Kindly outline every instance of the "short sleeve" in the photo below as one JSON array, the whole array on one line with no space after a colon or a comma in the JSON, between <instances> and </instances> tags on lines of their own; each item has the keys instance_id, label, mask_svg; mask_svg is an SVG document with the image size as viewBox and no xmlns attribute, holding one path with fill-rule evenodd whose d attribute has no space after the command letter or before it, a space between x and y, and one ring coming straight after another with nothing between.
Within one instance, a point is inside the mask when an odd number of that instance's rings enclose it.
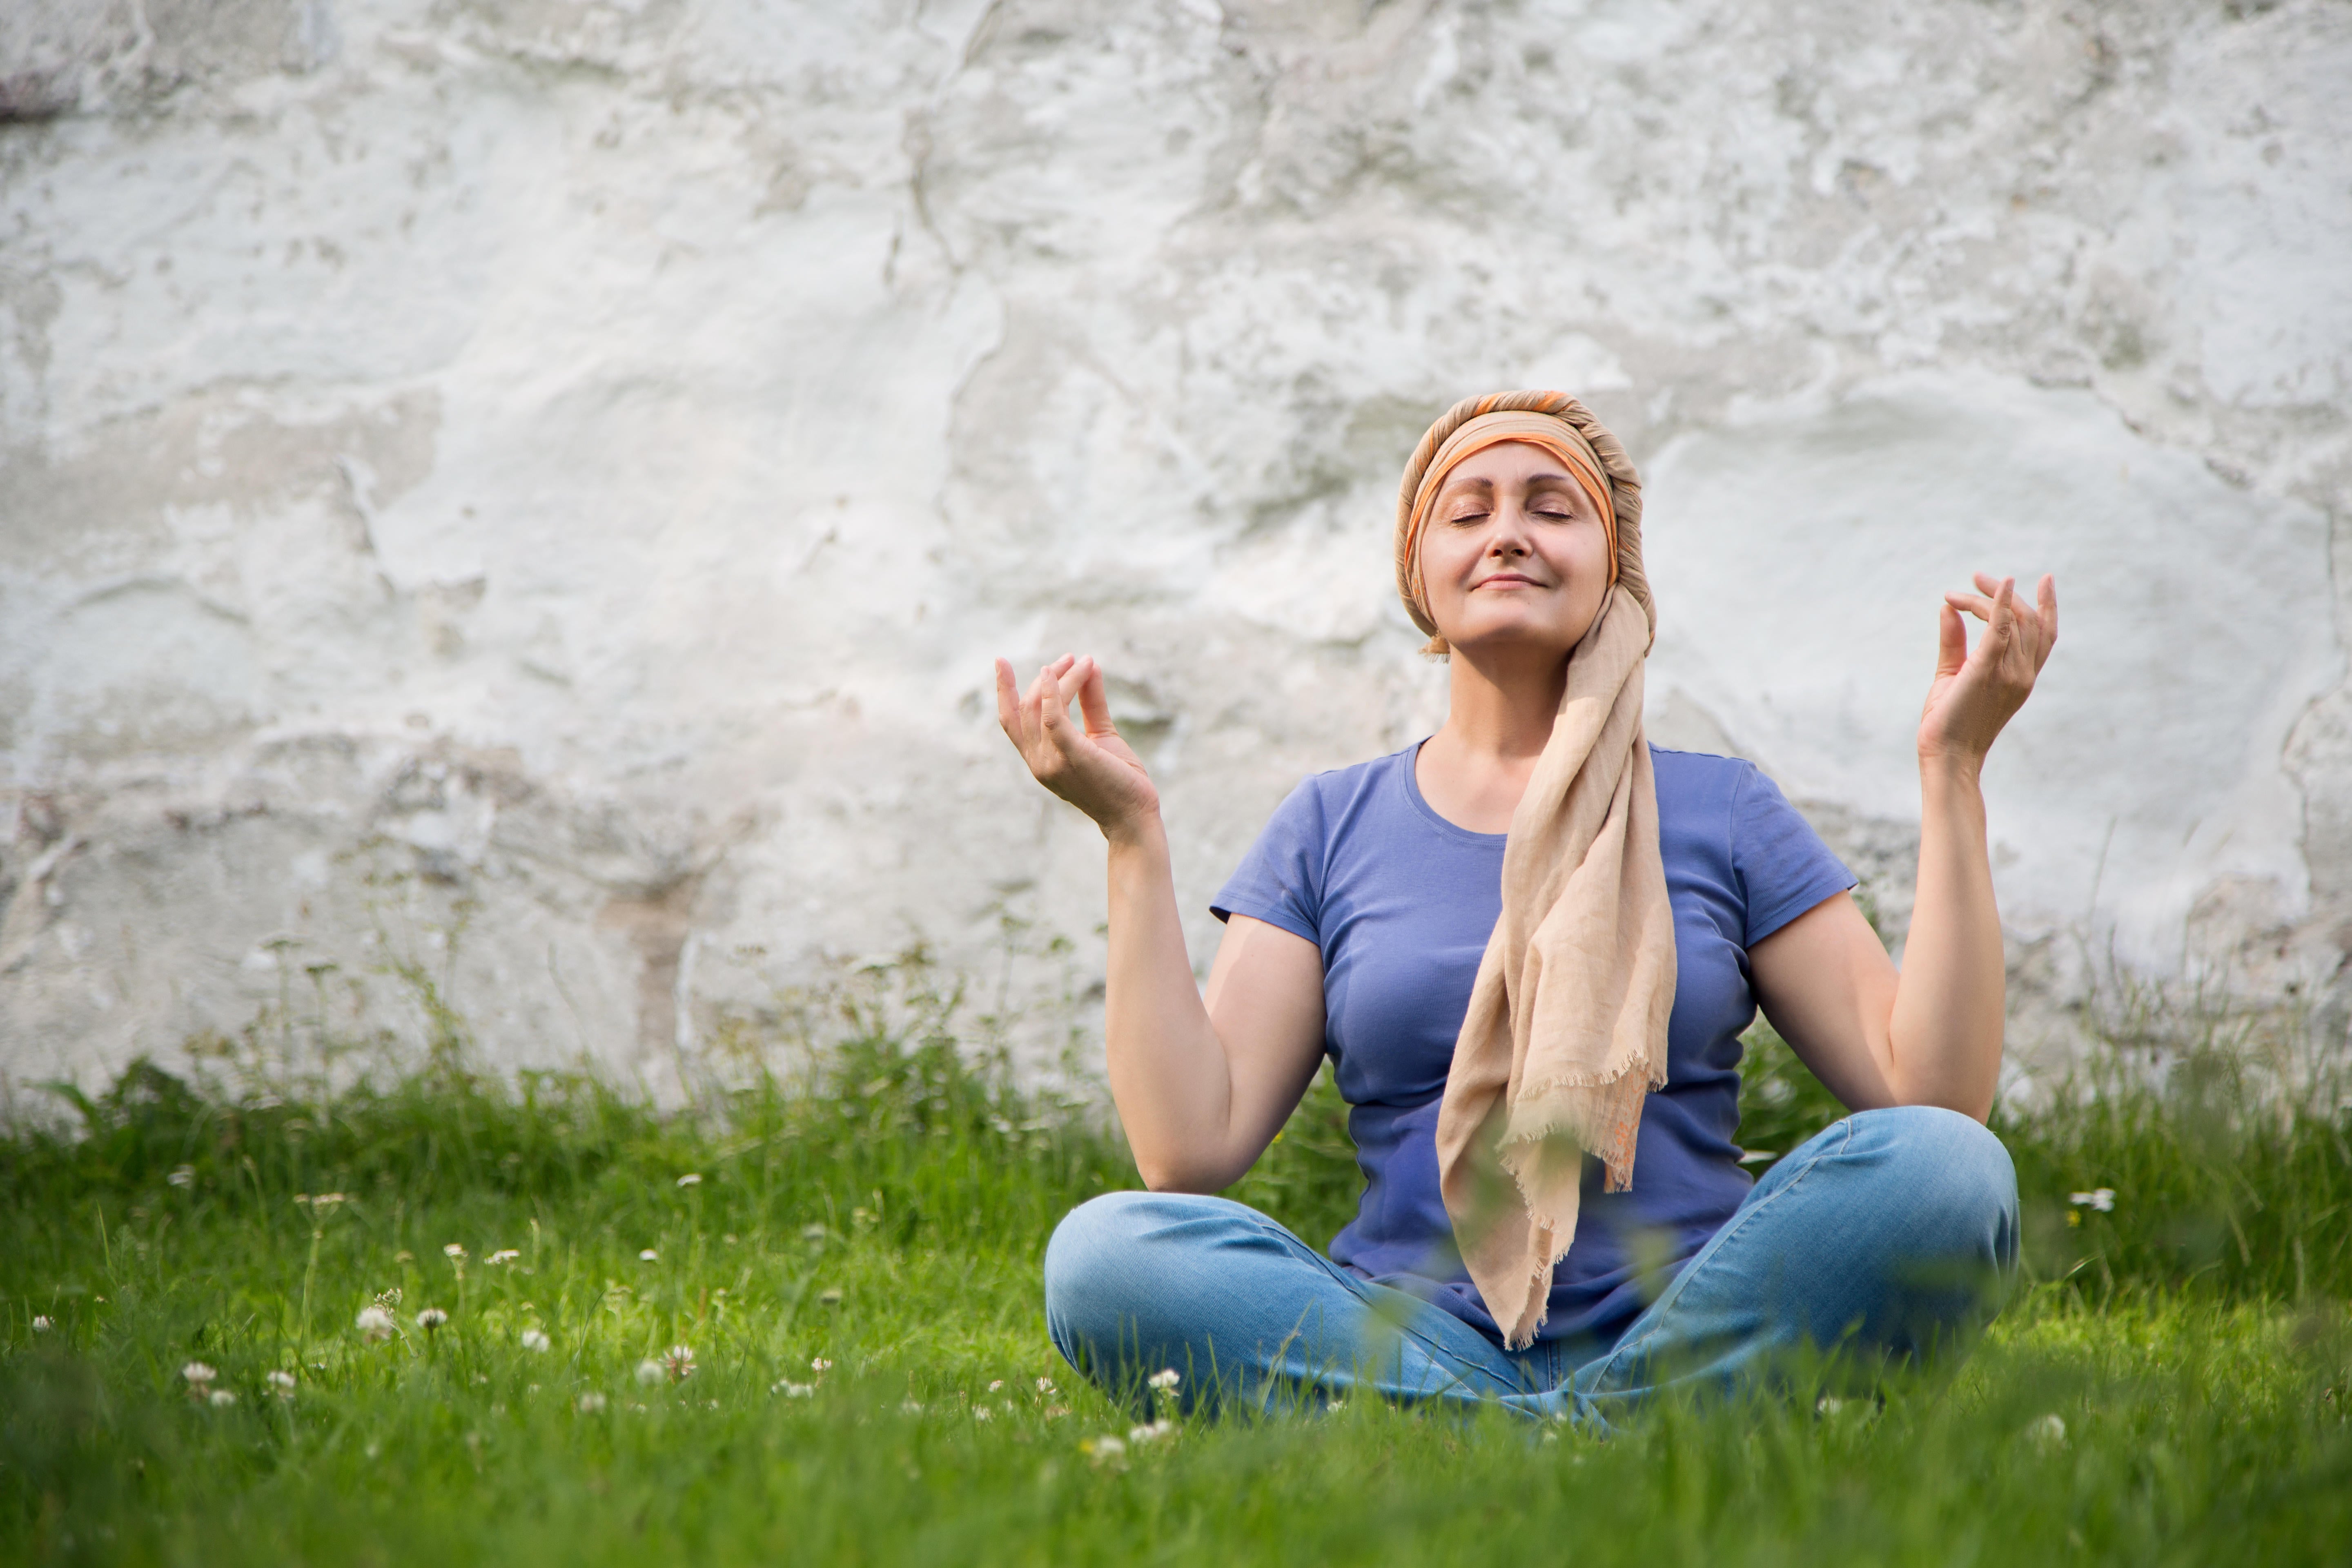
<instances>
[{"instance_id":1,"label":"short sleeve","mask_svg":"<svg viewBox=\"0 0 2352 1568\"><path fill-rule=\"evenodd\" d=\"M1211 902L1212 912L1222 921L1237 913L1260 920L1320 945L1319 927L1328 838L1321 802L1311 778L1298 785L1273 815L1228 881Z\"/></svg>"},{"instance_id":2,"label":"short sleeve","mask_svg":"<svg viewBox=\"0 0 2352 1568\"><path fill-rule=\"evenodd\" d=\"M1750 948L1825 900L1856 886L1857 880L1771 780L1748 766L1733 796L1730 832L1732 863L1745 900L1746 921L1744 946Z\"/></svg>"}]
</instances>

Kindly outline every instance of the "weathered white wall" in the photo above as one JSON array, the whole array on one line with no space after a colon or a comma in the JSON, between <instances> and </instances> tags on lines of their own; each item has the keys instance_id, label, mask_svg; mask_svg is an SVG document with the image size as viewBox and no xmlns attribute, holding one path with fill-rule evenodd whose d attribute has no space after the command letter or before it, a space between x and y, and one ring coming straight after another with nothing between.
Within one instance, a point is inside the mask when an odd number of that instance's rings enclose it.
<instances>
[{"instance_id":1,"label":"weathered white wall","mask_svg":"<svg viewBox=\"0 0 2352 1568\"><path fill-rule=\"evenodd\" d=\"M2084 943L2162 973L2221 963L2246 985L2334 988L2352 935L2352 699L2343 658L2352 529L2352 7L2289 4L1808 3L793 5L741 0L14 0L0 27L0 1084L80 1077L289 1008L263 1039L425 1033L415 979L430 976L499 1062L596 1061L663 1085L677 1058L843 956L930 939L998 1001L1086 996L1100 916L1097 841L1027 783L994 730L988 658L1097 650L1166 789L1199 953L1208 894L1295 778L1406 742L1442 710L1386 579L1393 474L1425 420L1465 391L1543 384L1582 392L1644 463L1662 636L1650 679L1658 737L1754 755L1851 851L1899 926L1915 790L1907 752L1940 590L1970 566L2061 574L2066 639L1993 772L1993 835L2024 995L2063 999Z\"/></svg>"}]
</instances>

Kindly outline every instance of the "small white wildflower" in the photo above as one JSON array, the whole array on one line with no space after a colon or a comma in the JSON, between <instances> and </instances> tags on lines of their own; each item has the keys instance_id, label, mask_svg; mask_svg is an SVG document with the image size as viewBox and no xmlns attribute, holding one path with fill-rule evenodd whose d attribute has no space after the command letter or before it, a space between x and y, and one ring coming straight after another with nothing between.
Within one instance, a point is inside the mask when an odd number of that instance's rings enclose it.
<instances>
[{"instance_id":1,"label":"small white wildflower","mask_svg":"<svg viewBox=\"0 0 2352 1568\"><path fill-rule=\"evenodd\" d=\"M1152 1374L1147 1381L1150 1387L1155 1390L1167 1391L1175 1389L1181 1381L1179 1373L1172 1368Z\"/></svg>"},{"instance_id":2,"label":"small white wildflower","mask_svg":"<svg viewBox=\"0 0 2352 1568\"><path fill-rule=\"evenodd\" d=\"M1127 1444L1116 1436L1106 1434L1081 1441L1080 1449L1097 1464L1122 1458L1127 1450Z\"/></svg>"},{"instance_id":3,"label":"small white wildflower","mask_svg":"<svg viewBox=\"0 0 2352 1568\"><path fill-rule=\"evenodd\" d=\"M1155 1441L1176 1430L1175 1423L1163 1417L1150 1424L1131 1427L1128 1436L1128 1441L1132 1444L1140 1445Z\"/></svg>"},{"instance_id":4,"label":"small white wildflower","mask_svg":"<svg viewBox=\"0 0 2352 1568\"><path fill-rule=\"evenodd\" d=\"M600 1413L606 1408L606 1396L601 1393L591 1392L581 1394L577 1402L577 1409L583 1414Z\"/></svg>"},{"instance_id":5,"label":"small white wildflower","mask_svg":"<svg viewBox=\"0 0 2352 1568\"><path fill-rule=\"evenodd\" d=\"M310 1199L311 1205L315 1208L331 1208L349 1201L347 1194L338 1192L316 1195Z\"/></svg>"},{"instance_id":6,"label":"small white wildflower","mask_svg":"<svg viewBox=\"0 0 2352 1568\"><path fill-rule=\"evenodd\" d=\"M689 1345L678 1344L669 1348L661 1359L661 1364L673 1380L680 1381L693 1374L696 1370L695 1353Z\"/></svg>"},{"instance_id":7,"label":"small white wildflower","mask_svg":"<svg viewBox=\"0 0 2352 1568\"><path fill-rule=\"evenodd\" d=\"M237 1401L237 1396L234 1392L225 1389L213 1389L208 1392L205 1396L209 1404L215 1407L225 1407L234 1405Z\"/></svg>"},{"instance_id":8,"label":"small white wildflower","mask_svg":"<svg viewBox=\"0 0 2352 1568\"><path fill-rule=\"evenodd\" d=\"M278 1399L289 1400L293 1398L297 1386L297 1377L290 1372L280 1369L271 1371L266 1375L266 1380Z\"/></svg>"},{"instance_id":9,"label":"small white wildflower","mask_svg":"<svg viewBox=\"0 0 2352 1568\"><path fill-rule=\"evenodd\" d=\"M2060 1415L2052 1412L2028 1424L2023 1434L2027 1441L2042 1449L2053 1449L2064 1447L2066 1443L2066 1426Z\"/></svg>"},{"instance_id":10,"label":"small white wildflower","mask_svg":"<svg viewBox=\"0 0 2352 1568\"><path fill-rule=\"evenodd\" d=\"M772 1392L781 1394L787 1398L808 1398L815 1392L813 1384L797 1383L787 1380L779 1382L772 1386Z\"/></svg>"},{"instance_id":11,"label":"small white wildflower","mask_svg":"<svg viewBox=\"0 0 2352 1568\"><path fill-rule=\"evenodd\" d=\"M444 1246L443 1250L446 1256L453 1259L463 1259L467 1257L467 1249L460 1244L453 1242Z\"/></svg>"},{"instance_id":12,"label":"small white wildflower","mask_svg":"<svg viewBox=\"0 0 2352 1568\"><path fill-rule=\"evenodd\" d=\"M51 1319L45 1315L37 1315L32 1321L32 1331L38 1333L50 1331L54 1326Z\"/></svg>"},{"instance_id":13,"label":"small white wildflower","mask_svg":"<svg viewBox=\"0 0 2352 1568\"><path fill-rule=\"evenodd\" d=\"M1337 1399L1329 1402L1326 1407L1328 1412L1338 1412L1343 1410L1346 1406L1346 1401L1342 1399Z\"/></svg>"},{"instance_id":14,"label":"small white wildflower","mask_svg":"<svg viewBox=\"0 0 2352 1568\"><path fill-rule=\"evenodd\" d=\"M638 1256L641 1262L653 1262L657 1261L658 1254L655 1248L646 1248L641 1250Z\"/></svg>"},{"instance_id":15,"label":"small white wildflower","mask_svg":"<svg viewBox=\"0 0 2352 1568\"><path fill-rule=\"evenodd\" d=\"M813 1223L803 1226L801 1234L803 1240L813 1243L822 1242L826 1239L829 1233L826 1226L821 1223Z\"/></svg>"},{"instance_id":16,"label":"small white wildflower","mask_svg":"<svg viewBox=\"0 0 2352 1568\"><path fill-rule=\"evenodd\" d=\"M432 1331L446 1324L449 1316L446 1310L438 1308L426 1308L416 1313L415 1321L421 1327Z\"/></svg>"},{"instance_id":17,"label":"small white wildflower","mask_svg":"<svg viewBox=\"0 0 2352 1568\"><path fill-rule=\"evenodd\" d=\"M2116 1194L2114 1189L2104 1187L2089 1191L2079 1191L2069 1194L2069 1203L2075 1206L2087 1206L2100 1213L2113 1212Z\"/></svg>"},{"instance_id":18,"label":"small white wildflower","mask_svg":"<svg viewBox=\"0 0 2352 1568\"><path fill-rule=\"evenodd\" d=\"M507 1248L497 1250L488 1255L484 1261L487 1266L499 1266L519 1258L521 1255L519 1249Z\"/></svg>"},{"instance_id":19,"label":"small white wildflower","mask_svg":"<svg viewBox=\"0 0 2352 1568\"><path fill-rule=\"evenodd\" d=\"M992 1413L984 1405L975 1405L972 1410L973 1418L978 1421L989 1421L992 1419Z\"/></svg>"},{"instance_id":20,"label":"small white wildflower","mask_svg":"<svg viewBox=\"0 0 2352 1568\"><path fill-rule=\"evenodd\" d=\"M1004 1386L1004 1380L997 1379L990 1382L988 1385L988 1392L992 1394L1001 1391Z\"/></svg>"},{"instance_id":21,"label":"small white wildflower","mask_svg":"<svg viewBox=\"0 0 2352 1568\"><path fill-rule=\"evenodd\" d=\"M635 1376L638 1384L649 1386L661 1383L667 1375L660 1362L650 1359L641 1361L635 1371Z\"/></svg>"},{"instance_id":22,"label":"small white wildflower","mask_svg":"<svg viewBox=\"0 0 2352 1568\"><path fill-rule=\"evenodd\" d=\"M370 1342L380 1342L391 1337L396 1331L396 1322L391 1312L383 1305L372 1304L362 1309L356 1316L354 1326Z\"/></svg>"},{"instance_id":23,"label":"small white wildflower","mask_svg":"<svg viewBox=\"0 0 2352 1568\"><path fill-rule=\"evenodd\" d=\"M167 1177L168 1184L173 1186L184 1188L192 1184L194 1174L194 1167L190 1164L183 1163L173 1170Z\"/></svg>"},{"instance_id":24,"label":"small white wildflower","mask_svg":"<svg viewBox=\"0 0 2352 1568\"><path fill-rule=\"evenodd\" d=\"M820 1356L813 1359L810 1363L812 1371L821 1376L831 1370L834 1364L832 1361Z\"/></svg>"},{"instance_id":25,"label":"small white wildflower","mask_svg":"<svg viewBox=\"0 0 2352 1568\"><path fill-rule=\"evenodd\" d=\"M182 1375L187 1383L199 1388L207 1385L218 1376L216 1370L203 1362L192 1362L183 1366Z\"/></svg>"},{"instance_id":26,"label":"small white wildflower","mask_svg":"<svg viewBox=\"0 0 2352 1568\"><path fill-rule=\"evenodd\" d=\"M519 1338L522 1349L535 1352L546 1352L550 1347L551 1342L549 1335L538 1328L523 1330Z\"/></svg>"},{"instance_id":27,"label":"small white wildflower","mask_svg":"<svg viewBox=\"0 0 2352 1568\"><path fill-rule=\"evenodd\" d=\"M904 1415L920 1415L924 1409L924 1404L910 1398L903 1401L899 1408Z\"/></svg>"},{"instance_id":28,"label":"small white wildflower","mask_svg":"<svg viewBox=\"0 0 2352 1568\"><path fill-rule=\"evenodd\" d=\"M676 1184L681 1189L700 1184L703 1179L699 1173L689 1173L677 1177Z\"/></svg>"},{"instance_id":29,"label":"small white wildflower","mask_svg":"<svg viewBox=\"0 0 2352 1568\"><path fill-rule=\"evenodd\" d=\"M1046 1377L1040 1376L1035 1381L1035 1386L1040 1394L1049 1394L1055 1392L1055 1385L1052 1380Z\"/></svg>"}]
</instances>

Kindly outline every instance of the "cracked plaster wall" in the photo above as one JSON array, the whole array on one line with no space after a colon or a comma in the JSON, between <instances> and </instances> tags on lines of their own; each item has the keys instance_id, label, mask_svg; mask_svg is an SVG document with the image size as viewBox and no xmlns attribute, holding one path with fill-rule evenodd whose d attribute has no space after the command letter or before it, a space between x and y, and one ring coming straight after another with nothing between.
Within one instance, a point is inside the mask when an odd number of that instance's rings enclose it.
<instances>
[{"instance_id":1,"label":"cracked plaster wall","mask_svg":"<svg viewBox=\"0 0 2352 1568\"><path fill-rule=\"evenodd\" d=\"M1465 390L1549 384L1584 394L1643 462L1662 631L1649 681L1655 738L1758 759L1845 850L1899 935L1916 809L1908 737L1931 655L1935 594L1969 566L2061 574L2067 637L1990 775L1998 875L2018 957L2021 1055L2055 1049L2088 952L2340 998L2352 928L2352 700L2345 668L2352 350L2352 5L2289 4L1288 4L780 5L740 0L18 0L0 36L0 1085L103 1075L205 1031L423 1040L428 980L501 1065L584 1060L674 1089L677 1058L840 959L926 939L1029 1015L1037 1050L1098 972L1098 841L1025 781L994 730L986 660L1092 648L1119 671L1118 708L1163 781L1196 957L1214 938L1202 903L1291 784L1425 733L1443 703L1386 580L1393 475L1424 421Z\"/></svg>"}]
</instances>

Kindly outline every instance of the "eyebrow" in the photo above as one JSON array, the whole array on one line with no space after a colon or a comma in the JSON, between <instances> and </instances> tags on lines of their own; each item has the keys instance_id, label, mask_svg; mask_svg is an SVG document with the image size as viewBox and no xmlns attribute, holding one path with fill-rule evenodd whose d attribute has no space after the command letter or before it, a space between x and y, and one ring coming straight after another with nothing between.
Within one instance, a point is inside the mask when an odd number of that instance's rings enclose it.
<instances>
[{"instance_id":1,"label":"eyebrow","mask_svg":"<svg viewBox=\"0 0 2352 1568\"><path fill-rule=\"evenodd\" d=\"M1564 484L1580 489L1574 478L1563 472L1547 470L1528 476L1527 482L1530 485L1548 482ZM1496 481L1484 477L1471 477L1455 480L1450 476L1444 489L1451 489L1458 484L1462 489L1492 489Z\"/></svg>"}]
</instances>

